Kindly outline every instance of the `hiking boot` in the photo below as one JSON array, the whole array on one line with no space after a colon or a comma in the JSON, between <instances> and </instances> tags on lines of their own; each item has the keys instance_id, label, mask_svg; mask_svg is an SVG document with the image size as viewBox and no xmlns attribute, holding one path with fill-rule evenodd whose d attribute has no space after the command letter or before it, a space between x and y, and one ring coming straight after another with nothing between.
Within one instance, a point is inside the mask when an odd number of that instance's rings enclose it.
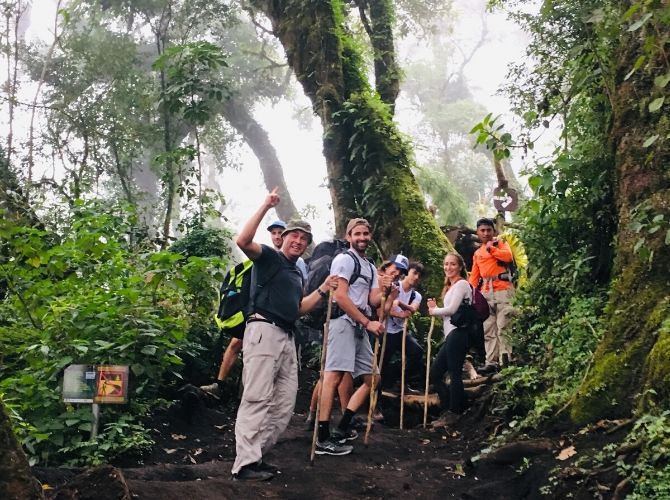
<instances>
[{"instance_id":1,"label":"hiking boot","mask_svg":"<svg viewBox=\"0 0 670 500\"><path fill-rule=\"evenodd\" d=\"M331 439L337 443L342 444L347 441L351 441L355 440L358 436L357 431L353 429L349 429L343 432L340 428L335 428L331 433Z\"/></svg>"},{"instance_id":2,"label":"hiking boot","mask_svg":"<svg viewBox=\"0 0 670 500\"><path fill-rule=\"evenodd\" d=\"M264 461L261 459L256 465L256 470L266 472L268 472L274 475L275 474L281 474L281 471L274 465Z\"/></svg>"},{"instance_id":3,"label":"hiking boot","mask_svg":"<svg viewBox=\"0 0 670 500\"><path fill-rule=\"evenodd\" d=\"M314 429L316 419L314 414L310 412L306 419L305 420L305 425L304 429L307 431L313 431Z\"/></svg>"},{"instance_id":4,"label":"hiking boot","mask_svg":"<svg viewBox=\"0 0 670 500\"><path fill-rule=\"evenodd\" d=\"M275 476L273 473L266 471L260 470L258 464L248 464L250 465L243 466L238 473L232 475L234 480L249 481L266 481L271 479Z\"/></svg>"},{"instance_id":5,"label":"hiking boot","mask_svg":"<svg viewBox=\"0 0 670 500\"><path fill-rule=\"evenodd\" d=\"M491 375L497 373L499 370L499 366L496 364L491 363L487 363L486 365L478 370L477 370L479 374L484 375Z\"/></svg>"},{"instance_id":6,"label":"hiking boot","mask_svg":"<svg viewBox=\"0 0 670 500\"><path fill-rule=\"evenodd\" d=\"M331 436L326 440L322 442L317 440L315 450L315 454L320 455L331 455L338 456L350 454L353 450L353 446L339 443L335 442Z\"/></svg>"},{"instance_id":7,"label":"hiking boot","mask_svg":"<svg viewBox=\"0 0 670 500\"><path fill-rule=\"evenodd\" d=\"M206 385L200 386L200 389L207 394L217 399L220 399L222 395L220 386L217 380L214 383Z\"/></svg>"},{"instance_id":8,"label":"hiking boot","mask_svg":"<svg viewBox=\"0 0 670 500\"><path fill-rule=\"evenodd\" d=\"M460 415L451 411L444 411L440 416L440 417L432 422L431 425L433 429L437 429L442 428L454 426L458 421L460 419Z\"/></svg>"}]
</instances>

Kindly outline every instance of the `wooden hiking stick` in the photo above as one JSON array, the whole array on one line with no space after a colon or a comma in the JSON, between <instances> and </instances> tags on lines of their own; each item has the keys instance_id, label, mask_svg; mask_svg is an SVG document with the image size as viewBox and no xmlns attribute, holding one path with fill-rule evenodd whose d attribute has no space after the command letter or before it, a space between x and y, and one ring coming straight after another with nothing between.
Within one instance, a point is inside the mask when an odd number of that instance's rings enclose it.
<instances>
[{"instance_id":1,"label":"wooden hiking stick","mask_svg":"<svg viewBox=\"0 0 670 500\"><path fill-rule=\"evenodd\" d=\"M431 338L435 323L435 316L431 317L431 321L427 338L427 353L426 376L425 386L424 403L423 428L426 428L427 421L428 399L429 381L429 377L431 358Z\"/></svg>"},{"instance_id":2,"label":"wooden hiking stick","mask_svg":"<svg viewBox=\"0 0 670 500\"><path fill-rule=\"evenodd\" d=\"M405 344L408 326L408 318L405 318L403 326L402 340L401 353L401 390L400 413L400 429L403 430L404 418L404 406L405 384L406 358L406 348Z\"/></svg>"},{"instance_id":3,"label":"wooden hiking stick","mask_svg":"<svg viewBox=\"0 0 670 500\"><path fill-rule=\"evenodd\" d=\"M324 325L324 331L319 380L318 384L319 388L316 406L315 420L310 453L310 464L313 465L314 461L316 444L318 433L318 426L320 406L321 396L323 388L323 382L326 357L329 328L329 324L332 313L333 291L331 288L328 295L327 313Z\"/></svg>"},{"instance_id":4,"label":"wooden hiking stick","mask_svg":"<svg viewBox=\"0 0 670 500\"><path fill-rule=\"evenodd\" d=\"M372 418L376 404L376 380L375 373L379 371L381 375L381 368L377 360L380 345L379 336L376 336L375 343L375 347L373 357L373 371L371 383L369 402L369 406L366 430L364 438L364 444L367 448L369 439L369 435L372 425ZM379 322L383 324L384 318L384 313L386 298L386 293L382 294L380 307L381 311ZM386 339L384 333L382 352L382 356L385 349Z\"/></svg>"}]
</instances>

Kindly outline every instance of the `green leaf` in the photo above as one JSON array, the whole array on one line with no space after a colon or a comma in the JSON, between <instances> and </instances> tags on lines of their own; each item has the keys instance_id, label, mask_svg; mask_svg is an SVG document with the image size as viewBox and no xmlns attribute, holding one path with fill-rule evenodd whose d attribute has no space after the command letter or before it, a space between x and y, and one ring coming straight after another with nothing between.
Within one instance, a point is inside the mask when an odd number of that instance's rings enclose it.
<instances>
[{"instance_id":1,"label":"green leaf","mask_svg":"<svg viewBox=\"0 0 670 500\"><path fill-rule=\"evenodd\" d=\"M665 240L665 245L670 245L670 229L668 229L666 233Z\"/></svg>"},{"instance_id":2,"label":"green leaf","mask_svg":"<svg viewBox=\"0 0 670 500\"><path fill-rule=\"evenodd\" d=\"M147 345L141 349L141 353L143 354L150 355L154 355L156 352L157 351L157 347L153 345Z\"/></svg>"},{"instance_id":3,"label":"green leaf","mask_svg":"<svg viewBox=\"0 0 670 500\"><path fill-rule=\"evenodd\" d=\"M670 82L670 72L669 72L664 75L660 75L654 78L654 83L656 87L663 88Z\"/></svg>"},{"instance_id":4,"label":"green leaf","mask_svg":"<svg viewBox=\"0 0 670 500\"><path fill-rule=\"evenodd\" d=\"M629 27L627 31L632 32L637 30L643 26L652 16L652 13L647 13L640 19L631 25Z\"/></svg>"},{"instance_id":5,"label":"green leaf","mask_svg":"<svg viewBox=\"0 0 670 500\"><path fill-rule=\"evenodd\" d=\"M645 149L653 144L654 144L659 137L659 136L660 135L656 134L652 136L651 136L646 139L642 145Z\"/></svg>"},{"instance_id":6,"label":"green leaf","mask_svg":"<svg viewBox=\"0 0 670 500\"><path fill-rule=\"evenodd\" d=\"M661 97L654 99L649 105L649 111L651 112L655 112L659 110L663 104L665 99L665 97Z\"/></svg>"}]
</instances>

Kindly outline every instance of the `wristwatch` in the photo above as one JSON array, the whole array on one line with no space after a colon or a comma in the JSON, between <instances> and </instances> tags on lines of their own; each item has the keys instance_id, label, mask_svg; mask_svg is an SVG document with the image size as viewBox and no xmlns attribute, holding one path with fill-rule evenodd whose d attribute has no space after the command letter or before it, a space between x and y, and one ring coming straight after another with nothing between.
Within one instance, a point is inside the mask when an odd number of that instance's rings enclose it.
<instances>
[{"instance_id":1,"label":"wristwatch","mask_svg":"<svg viewBox=\"0 0 670 500\"><path fill-rule=\"evenodd\" d=\"M317 288L317 291L319 295L323 298L326 298L328 295L328 293L324 292L319 288Z\"/></svg>"}]
</instances>

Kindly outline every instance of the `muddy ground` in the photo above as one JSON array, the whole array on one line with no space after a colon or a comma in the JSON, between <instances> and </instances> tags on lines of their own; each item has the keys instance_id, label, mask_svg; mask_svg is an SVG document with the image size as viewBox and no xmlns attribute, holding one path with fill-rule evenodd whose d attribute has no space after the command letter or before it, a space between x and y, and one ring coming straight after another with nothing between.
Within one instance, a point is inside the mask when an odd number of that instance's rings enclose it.
<instances>
[{"instance_id":1,"label":"muddy ground","mask_svg":"<svg viewBox=\"0 0 670 500\"><path fill-rule=\"evenodd\" d=\"M487 389L481 392L461 420L453 428L423 429L421 408L406 408L406 430L399 430L397 404L387 398L383 402L387 423L375 425L368 448L363 445L362 434L354 443L354 453L344 457L317 456L313 465L308 461L312 434L303 429L312 373L303 374L296 409L290 425L265 460L281 469L281 473L269 482L251 483L232 480L230 473L235 451L234 435L235 401L201 405L185 410L178 404L154 416L149 425L156 445L146 456L87 471L67 469L34 469L39 480L48 485L47 496L53 499L90 499L197 500L254 498L321 499L359 498L372 499L408 497L431 499L454 498L464 499L611 498L619 478L611 470L592 475L571 464L588 449L597 449L616 437L598 429L579 434L557 429L549 431L549 436L527 437L493 453L487 453L489 435L501 432L506 423L489 415ZM569 447L575 446L576 455L560 461L558 456Z\"/></svg>"}]
</instances>

